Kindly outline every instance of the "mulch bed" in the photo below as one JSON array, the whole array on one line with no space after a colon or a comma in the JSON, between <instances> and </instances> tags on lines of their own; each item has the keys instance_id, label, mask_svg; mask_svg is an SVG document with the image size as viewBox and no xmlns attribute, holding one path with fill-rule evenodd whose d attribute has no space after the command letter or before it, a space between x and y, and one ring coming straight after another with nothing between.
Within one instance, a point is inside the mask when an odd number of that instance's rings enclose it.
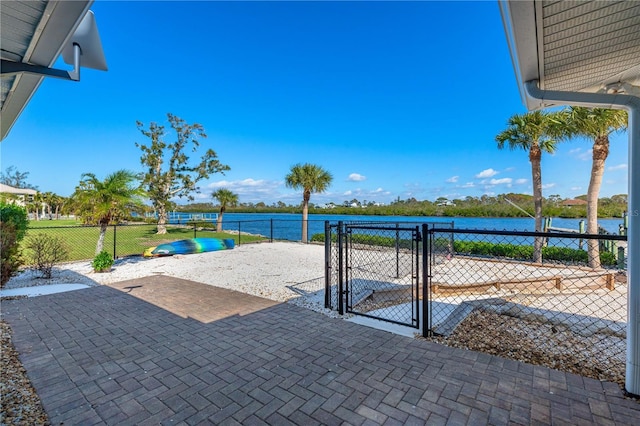
<instances>
[{"instance_id":1,"label":"mulch bed","mask_svg":"<svg viewBox=\"0 0 640 426\"><path fill-rule=\"evenodd\" d=\"M0 425L50 425L49 419L41 404L40 399L31 384L11 340L11 329L5 321L0 320L0 369L2 376L0 383Z\"/></svg>"}]
</instances>

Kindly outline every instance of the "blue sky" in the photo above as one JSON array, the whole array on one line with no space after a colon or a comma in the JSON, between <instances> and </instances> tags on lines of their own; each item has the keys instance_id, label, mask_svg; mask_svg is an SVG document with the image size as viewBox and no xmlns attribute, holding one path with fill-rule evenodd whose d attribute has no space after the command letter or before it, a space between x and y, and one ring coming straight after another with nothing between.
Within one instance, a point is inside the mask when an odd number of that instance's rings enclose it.
<instances>
[{"instance_id":1,"label":"blue sky","mask_svg":"<svg viewBox=\"0 0 640 426\"><path fill-rule=\"evenodd\" d=\"M284 177L294 163L315 162L332 173L334 180L327 193L312 195L311 202L321 203L351 200L389 202L397 198L427 200L508 193L532 193L530 165L525 151L498 150L494 139L512 114L526 112L519 96L497 2L237 2L96 1L93 6L109 68L108 72L83 69L80 83L51 79L44 81L0 147L2 170L12 165L29 174L29 184L68 197L86 171L101 178L118 169L142 170L137 142L146 142L135 122L166 124L167 112L203 125L208 135L201 147L213 148L231 171L201 182L198 200L209 202L211 192L223 186L237 193L241 202L299 204L302 194L284 186ZM587 193L591 143L584 140L561 144L556 154L542 160L543 194L570 197ZM627 193L627 135L614 135L600 196ZM60 60L57 67L70 68Z\"/></svg>"}]
</instances>

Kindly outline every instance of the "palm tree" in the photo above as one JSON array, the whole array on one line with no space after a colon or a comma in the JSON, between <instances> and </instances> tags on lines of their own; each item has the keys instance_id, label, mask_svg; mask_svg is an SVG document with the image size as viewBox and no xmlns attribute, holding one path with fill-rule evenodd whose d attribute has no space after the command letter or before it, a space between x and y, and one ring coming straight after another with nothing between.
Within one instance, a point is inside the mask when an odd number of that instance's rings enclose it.
<instances>
[{"instance_id":1,"label":"palm tree","mask_svg":"<svg viewBox=\"0 0 640 426\"><path fill-rule=\"evenodd\" d=\"M211 194L211 196L219 201L220 205L220 209L219 214L217 220L216 232L222 232L222 227L223 215L226 210L226 206L236 206L238 202L238 195L227 189L221 188Z\"/></svg>"},{"instance_id":2,"label":"palm tree","mask_svg":"<svg viewBox=\"0 0 640 426\"><path fill-rule=\"evenodd\" d=\"M285 182L286 186L295 189L303 189L303 206L302 229L302 242L306 243L308 238L307 234L308 224L308 210L310 197L312 193L322 193L329 187L333 179L332 175L321 167L310 163L292 165L290 173L285 178Z\"/></svg>"},{"instance_id":3,"label":"palm tree","mask_svg":"<svg viewBox=\"0 0 640 426\"><path fill-rule=\"evenodd\" d=\"M500 150L508 146L511 150L520 149L528 151L529 159L531 163L534 204L534 210L535 232L542 232L542 203L543 199L542 192L541 159L543 152L551 153L555 151L557 141L554 136L558 135L560 120L558 113L548 113L541 111L535 111L525 114L512 116L508 121L508 128L496 136L496 141ZM534 242L534 262L542 263L542 254L543 238L537 237Z\"/></svg>"},{"instance_id":4,"label":"palm tree","mask_svg":"<svg viewBox=\"0 0 640 426\"><path fill-rule=\"evenodd\" d=\"M592 154L592 165L587 197L587 234L598 234L598 199L605 168L605 162L609 153L609 135L617 131L626 129L628 116L626 111L599 108L571 107L563 111L566 122L565 137L583 137L593 141ZM589 266L593 268L600 268L600 263L599 247L598 240L587 240Z\"/></svg>"},{"instance_id":5,"label":"palm tree","mask_svg":"<svg viewBox=\"0 0 640 426\"><path fill-rule=\"evenodd\" d=\"M81 176L81 180L72 197L75 202L76 213L82 218L84 223L100 225L100 233L96 247L96 256L103 250L105 234L110 223L116 223L123 218L128 217L131 212L142 208L142 202L140 198L144 195L144 191L138 186L133 184L139 179L134 173L126 170L120 170L108 175L102 182L93 173L86 173Z\"/></svg>"},{"instance_id":6,"label":"palm tree","mask_svg":"<svg viewBox=\"0 0 640 426\"><path fill-rule=\"evenodd\" d=\"M43 216L48 216L49 219L52 219L53 215L52 213L53 211L53 207L51 207L55 204L57 195L52 192L46 192L42 194L43 206ZM45 212L45 207L46 209L46 215Z\"/></svg>"}]
</instances>

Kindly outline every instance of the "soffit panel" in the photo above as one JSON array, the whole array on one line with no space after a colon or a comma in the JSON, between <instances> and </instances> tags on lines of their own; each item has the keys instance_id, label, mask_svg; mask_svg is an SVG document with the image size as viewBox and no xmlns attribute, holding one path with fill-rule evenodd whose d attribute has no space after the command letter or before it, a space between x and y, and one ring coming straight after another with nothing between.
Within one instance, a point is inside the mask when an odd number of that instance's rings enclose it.
<instances>
[{"instance_id":1,"label":"soffit panel","mask_svg":"<svg viewBox=\"0 0 640 426\"><path fill-rule=\"evenodd\" d=\"M28 0L26 1L3 1L0 7L0 50L2 59L27 63L49 67L55 63L66 41L77 27L94 0L60 1ZM24 73L1 78L0 89L0 109L1 113L0 128L0 139L4 139L17 118L37 89L44 77Z\"/></svg>"},{"instance_id":2,"label":"soffit panel","mask_svg":"<svg viewBox=\"0 0 640 426\"><path fill-rule=\"evenodd\" d=\"M30 1L28 2L3 2L0 8L0 47L2 59L6 59L16 61L22 61L31 43L39 23L47 6L47 1Z\"/></svg>"},{"instance_id":3,"label":"soffit panel","mask_svg":"<svg viewBox=\"0 0 640 426\"><path fill-rule=\"evenodd\" d=\"M543 63L541 81L543 87L548 90L579 91L597 91L607 84L619 81L623 78L634 85L640 80L639 68L640 60L640 2L614 2L602 1L580 2L556 2L542 1L542 37L538 41L542 50Z\"/></svg>"}]
</instances>

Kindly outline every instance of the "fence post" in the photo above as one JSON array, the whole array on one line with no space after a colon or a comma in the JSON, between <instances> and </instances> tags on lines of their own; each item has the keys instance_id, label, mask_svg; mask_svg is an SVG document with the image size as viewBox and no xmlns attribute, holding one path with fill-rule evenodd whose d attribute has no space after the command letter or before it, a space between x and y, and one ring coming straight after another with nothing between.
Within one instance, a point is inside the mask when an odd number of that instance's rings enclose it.
<instances>
[{"instance_id":1,"label":"fence post","mask_svg":"<svg viewBox=\"0 0 640 426\"><path fill-rule=\"evenodd\" d=\"M415 263L416 267L415 276L415 286L416 298L414 302L413 295L413 288L412 291L412 303L414 306L416 311L415 324L418 328L420 325L420 243L422 238L423 240L424 235L421 236L420 230L420 226L416 224L413 234L415 242L411 241L411 250L415 250ZM412 281L413 279L413 271L412 273ZM412 262L413 265L413 259Z\"/></svg>"},{"instance_id":2,"label":"fence post","mask_svg":"<svg viewBox=\"0 0 640 426\"><path fill-rule=\"evenodd\" d=\"M400 246L399 241L399 223L396 223L396 237L395 241L396 257L396 278L399 278L399 250Z\"/></svg>"},{"instance_id":3,"label":"fence post","mask_svg":"<svg viewBox=\"0 0 640 426\"><path fill-rule=\"evenodd\" d=\"M344 314L343 283L343 243L343 222L339 220L338 225L338 233L337 237L338 251L338 312L341 316Z\"/></svg>"},{"instance_id":4,"label":"fence post","mask_svg":"<svg viewBox=\"0 0 640 426\"><path fill-rule=\"evenodd\" d=\"M198 237L197 236L196 224L197 223L193 222L193 226L194 238Z\"/></svg>"},{"instance_id":5,"label":"fence post","mask_svg":"<svg viewBox=\"0 0 640 426\"><path fill-rule=\"evenodd\" d=\"M329 221L325 221L325 309L331 309L331 294L330 296L331 288L331 266L332 262L331 255L331 237Z\"/></svg>"},{"instance_id":6,"label":"fence post","mask_svg":"<svg viewBox=\"0 0 640 426\"><path fill-rule=\"evenodd\" d=\"M113 244L113 258L115 261L116 257L116 233L117 225L115 224L113 225L114 229Z\"/></svg>"},{"instance_id":7,"label":"fence post","mask_svg":"<svg viewBox=\"0 0 640 426\"><path fill-rule=\"evenodd\" d=\"M431 323L430 318L431 312L429 308L429 275L430 273L428 269L429 265L428 258L430 254L428 250L429 246L427 241L432 238L432 234L428 234L428 224L422 224L422 333L423 337L429 337L431 333L430 327Z\"/></svg>"},{"instance_id":8,"label":"fence post","mask_svg":"<svg viewBox=\"0 0 640 426\"><path fill-rule=\"evenodd\" d=\"M617 263L618 269L624 269L625 255L625 251L624 247L618 246L617 249L617 255L618 253L617 259Z\"/></svg>"},{"instance_id":9,"label":"fence post","mask_svg":"<svg viewBox=\"0 0 640 426\"><path fill-rule=\"evenodd\" d=\"M270 218L270 241L272 244L273 240L273 218Z\"/></svg>"},{"instance_id":10,"label":"fence post","mask_svg":"<svg viewBox=\"0 0 640 426\"><path fill-rule=\"evenodd\" d=\"M241 241L241 221L238 221L238 245L240 245Z\"/></svg>"}]
</instances>

